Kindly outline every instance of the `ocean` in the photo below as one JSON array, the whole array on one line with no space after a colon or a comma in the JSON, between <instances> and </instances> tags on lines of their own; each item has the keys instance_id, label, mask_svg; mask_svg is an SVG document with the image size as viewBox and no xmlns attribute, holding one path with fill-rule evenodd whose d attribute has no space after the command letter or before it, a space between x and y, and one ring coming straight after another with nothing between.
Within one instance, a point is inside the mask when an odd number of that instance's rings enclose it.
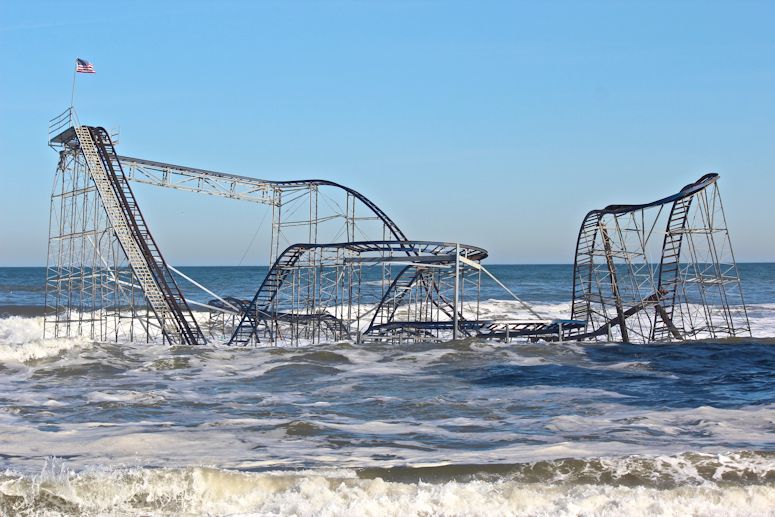
<instances>
[{"instance_id":1,"label":"ocean","mask_svg":"<svg viewBox=\"0 0 775 517\"><path fill-rule=\"evenodd\" d=\"M468 339L455 342L394 345L337 343L295 348L169 347L157 344L97 343L84 339L42 339L45 268L0 268L0 515L580 515L775 515L775 264L740 264L740 271L754 337L716 342L641 345L610 343L506 343ZM538 311L550 317L570 317L572 267L567 265L489 266L489 270ZM267 268L181 267L182 271L223 295L251 297ZM495 286L485 283L481 297L486 313L506 317L520 309ZM189 296L204 303L210 297L190 289Z\"/></svg>"}]
</instances>

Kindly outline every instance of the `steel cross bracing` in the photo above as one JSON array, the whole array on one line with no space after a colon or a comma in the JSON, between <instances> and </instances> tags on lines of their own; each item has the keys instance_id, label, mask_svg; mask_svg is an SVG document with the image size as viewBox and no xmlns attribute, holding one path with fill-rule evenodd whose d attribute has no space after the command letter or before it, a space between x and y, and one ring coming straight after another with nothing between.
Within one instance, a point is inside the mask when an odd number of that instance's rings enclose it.
<instances>
[{"instance_id":1,"label":"steel cross bracing","mask_svg":"<svg viewBox=\"0 0 775 517\"><path fill-rule=\"evenodd\" d=\"M717 183L718 175L709 173L674 195L643 205L614 205L587 213L579 231L574 268L572 319L586 321L586 327L567 330L564 337L572 339L604 339L637 342L663 341L750 335L750 327Z\"/></svg>"},{"instance_id":2,"label":"steel cross bracing","mask_svg":"<svg viewBox=\"0 0 775 517\"><path fill-rule=\"evenodd\" d=\"M290 344L342 339L402 341L420 339L438 339L454 330L454 313L458 313L458 330L463 335L470 335L474 328L482 328L486 322L479 322L479 271L467 265L460 265L455 252L474 264L486 257L486 251L476 247L426 241L364 241L334 244L298 244L290 247L282 253L268 273L232 335L231 344L281 343ZM458 296L453 295L454 277L458 277ZM395 279L387 283L383 280L386 273Z\"/></svg>"},{"instance_id":3,"label":"steel cross bracing","mask_svg":"<svg viewBox=\"0 0 775 517\"><path fill-rule=\"evenodd\" d=\"M270 263L275 261L281 249L298 242L341 242L374 239L406 240L406 236L392 219L371 200L354 189L328 180L314 179L272 181L136 158L121 156L120 160L126 169L128 179L135 182L268 205L272 206L272 233L270 245Z\"/></svg>"},{"instance_id":4,"label":"steel cross bracing","mask_svg":"<svg viewBox=\"0 0 775 517\"><path fill-rule=\"evenodd\" d=\"M121 335L133 341L142 336L148 338L155 333L152 312L143 308L144 300L142 290L136 283L101 201L82 154L71 149L61 154L51 198L48 263L46 285L46 315L44 328L46 337L65 337L84 336L101 341L117 340Z\"/></svg>"},{"instance_id":5,"label":"steel cross bracing","mask_svg":"<svg viewBox=\"0 0 775 517\"><path fill-rule=\"evenodd\" d=\"M102 127L77 126L75 130L81 150L106 212L117 237L127 257L136 279L142 287L146 298L158 320L164 335L170 343L194 345L205 343L204 336L174 280L146 224L124 175L108 134Z\"/></svg>"},{"instance_id":6,"label":"steel cross bracing","mask_svg":"<svg viewBox=\"0 0 775 517\"><path fill-rule=\"evenodd\" d=\"M379 207L355 190L326 180L269 181L145 160L116 156L105 130L93 136L94 150L85 139L82 147L78 137L86 138L71 108L50 123L50 145L60 151L60 166L57 170L57 192L52 193L51 224L49 244L49 272L47 284L47 330L54 335L76 335L91 325L90 337L102 340L135 339L143 335L149 340L157 329L168 341L203 342L202 334L147 228L126 180L271 205L273 216L270 243L270 258L288 243L325 239L334 242L356 240L356 236L372 238L406 238L400 229ZM103 188L113 178L116 196L124 195L129 206L126 217L120 218L115 199L110 200L108 188L98 189L92 178L93 168ZM225 329L229 307L215 325ZM133 242L147 241L144 248L126 240L131 233ZM103 166L105 174L100 173L98 162ZM164 325L159 328L155 315ZM104 207L102 197L108 200ZM116 171L115 179L109 174Z\"/></svg>"}]
</instances>

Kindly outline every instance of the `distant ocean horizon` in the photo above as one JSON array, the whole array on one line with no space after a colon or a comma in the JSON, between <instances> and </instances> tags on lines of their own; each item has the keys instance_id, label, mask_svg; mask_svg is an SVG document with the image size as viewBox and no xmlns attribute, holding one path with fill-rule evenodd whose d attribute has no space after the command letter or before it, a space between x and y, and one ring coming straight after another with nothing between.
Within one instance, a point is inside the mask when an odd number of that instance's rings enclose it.
<instances>
[{"instance_id":1,"label":"distant ocean horizon","mask_svg":"<svg viewBox=\"0 0 775 517\"><path fill-rule=\"evenodd\" d=\"M521 298L527 302L544 303L570 302L572 297L573 264L484 264L494 275ZM45 289L46 267L36 266L0 267L0 314L13 315L15 310L27 315L35 314L35 309L45 307ZM269 269L268 266L174 266L221 296L231 296L247 299L252 298ZM746 303L775 303L775 262L738 263ZM213 298L181 277L176 278L185 295L196 301L204 303ZM482 284L482 299L508 299L508 293L485 277Z\"/></svg>"}]
</instances>

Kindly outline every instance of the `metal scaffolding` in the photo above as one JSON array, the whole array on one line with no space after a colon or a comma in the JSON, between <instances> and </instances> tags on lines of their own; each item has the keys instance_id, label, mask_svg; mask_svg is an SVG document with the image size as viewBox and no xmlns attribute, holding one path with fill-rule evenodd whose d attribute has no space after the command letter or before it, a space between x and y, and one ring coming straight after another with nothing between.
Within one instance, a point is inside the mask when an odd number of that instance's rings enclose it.
<instances>
[{"instance_id":1,"label":"metal scaffolding","mask_svg":"<svg viewBox=\"0 0 775 517\"><path fill-rule=\"evenodd\" d=\"M750 326L717 181L718 174L708 174L671 196L643 205L613 205L589 212L582 223L577 242L574 270L574 291L572 319L586 322L585 327L567 330L565 339L602 339L639 343L739 336L750 336Z\"/></svg>"},{"instance_id":2,"label":"metal scaffolding","mask_svg":"<svg viewBox=\"0 0 775 517\"><path fill-rule=\"evenodd\" d=\"M272 181L117 155L105 129L80 125L72 108L51 121L49 144L61 154L51 204L47 293L46 334L54 337L83 335L101 341L163 340L173 344L228 342L232 344L297 344L346 339L357 341L406 341L420 339L453 339L477 335L506 339L530 333L556 334L560 327L550 320L537 319L526 322L481 322L479 308L482 273L492 276L479 262L488 255L484 249L456 244L409 240L393 220L372 201L351 188L323 179ZM220 296L165 262L136 203L130 182L210 195L267 206L271 211L271 232L268 239L271 268L265 279L249 279L261 285L252 301ZM208 292L214 299L206 304L184 299L172 273Z\"/></svg>"},{"instance_id":3,"label":"metal scaffolding","mask_svg":"<svg viewBox=\"0 0 775 517\"><path fill-rule=\"evenodd\" d=\"M230 339L231 344L279 343L294 344L346 340L399 342L403 341L451 339L474 335L474 327L481 327L479 316L480 261L488 254L481 248L450 243L419 241L363 241L337 244L297 244L286 249L271 268Z\"/></svg>"},{"instance_id":4,"label":"metal scaffolding","mask_svg":"<svg viewBox=\"0 0 775 517\"><path fill-rule=\"evenodd\" d=\"M71 108L51 121L48 144L60 153L51 199L45 329L48 337L85 336L98 341L162 341L172 344L294 345L342 340L395 342L473 337L500 339L612 339L641 342L744 335L750 331L715 175L707 175L675 195L646 205L616 205L590 212L582 224L576 249L573 310L570 321L544 318L519 299L480 263L488 254L483 248L453 243L410 240L385 212L367 197L346 186L322 179L272 181L117 155L110 135L101 127L81 126ZM133 182L259 204L271 213L271 228L266 239L270 268L265 278L245 278L258 288L251 301L218 294L166 263L129 185ZM480 287L485 276L497 283L531 315L526 320L482 320ZM211 295L207 304L184 298L175 278L181 278Z\"/></svg>"},{"instance_id":5,"label":"metal scaffolding","mask_svg":"<svg viewBox=\"0 0 775 517\"><path fill-rule=\"evenodd\" d=\"M90 175L83 156L70 147L61 151L51 196L46 299L47 306L45 332L47 337L61 337L84 336L101 341L114 341L124 337L130 340L159 338L161 331L146 305L142 289L134 280L129 264L116 236L115 230L102 205L97 188Z\"/></svg>"},{"instance_id":6,"label":"metal scaffolding","mask_svg":"<svg viewBox=\"0 0 775 517\"><path fill-rule=\"evenodd\" d=\"M129 339L133 339L138 322L149 340L153 320L164 341L172 344L203 345L205 338L151 234L122 169L109 135L103 128L73 124L73 114L71 108L52 122L50 144L61 151L56 183L51 205L51 225L49 239L49 265L47 277L47 305L50 309L45 332L54 336L87 335L94 339L118 338L121 333L121 319L127 319ZM144 301L137 304L134 289L139 289L143 294ZM132 294L128 296L123 292L127 287Z\"/></svg>"}]
</instances>

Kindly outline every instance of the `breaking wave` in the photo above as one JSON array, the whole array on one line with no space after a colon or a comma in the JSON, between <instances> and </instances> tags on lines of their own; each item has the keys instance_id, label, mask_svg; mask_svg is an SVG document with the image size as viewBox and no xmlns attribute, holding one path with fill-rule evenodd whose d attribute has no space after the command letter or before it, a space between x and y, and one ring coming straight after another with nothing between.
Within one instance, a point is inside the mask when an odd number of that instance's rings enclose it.
<instances>
[{"instance_id":1,"label":"breaking wave","mask_svg":"<svg viewBox=\"0 0 775 517\"><path fill-rule=\"evenodd\" d=\"M14 316L0 319L0 363L19 362L25 362L33 360L57 356L67 350L88 346L91 342L87 338L43 339L43 317L29 318Z\"/></svg>"},{"instance_id":2,"label":"breaking wave","mask_svg":"<svg viewBox=\"0 0 775 517\"><path fill-rule=\"evenodd\" d=\"M40 474L26 475L8 471L0 475L0 512L13 515L92 516L107 514L130 515L372 515L568 515L609 516L630 515L775 515L775 454L744 452L726 455L689 454L669 457L639 457L559 460L513 465L448 465L435 467L353 470L349 469L249 472L202 467L188 468L95 468L72 472L59 460L49 460Z\"/></svg>"},{"instance_id":3,"label":"breaking wave","mask_svg":"<svg viewBox=\"0 0 775 517\"><path fill-rule=\"evenodd\" d=\"M772 387L775 353L770 341L658 345L501 343L471 340L394 346L339 343L294 349L246 349L239 347L174 347L141 343L95 343L82 339L43 339L43 318L0 318L0 515L42 516L101 515L589 515L775 515L775 410ZM775 335L775 304L750 307L755 336ZM492 315L515 314L512 301L483 304ZM561 316L568 304L541 305L542 312Z\"/></svg>"}]
</instances>

